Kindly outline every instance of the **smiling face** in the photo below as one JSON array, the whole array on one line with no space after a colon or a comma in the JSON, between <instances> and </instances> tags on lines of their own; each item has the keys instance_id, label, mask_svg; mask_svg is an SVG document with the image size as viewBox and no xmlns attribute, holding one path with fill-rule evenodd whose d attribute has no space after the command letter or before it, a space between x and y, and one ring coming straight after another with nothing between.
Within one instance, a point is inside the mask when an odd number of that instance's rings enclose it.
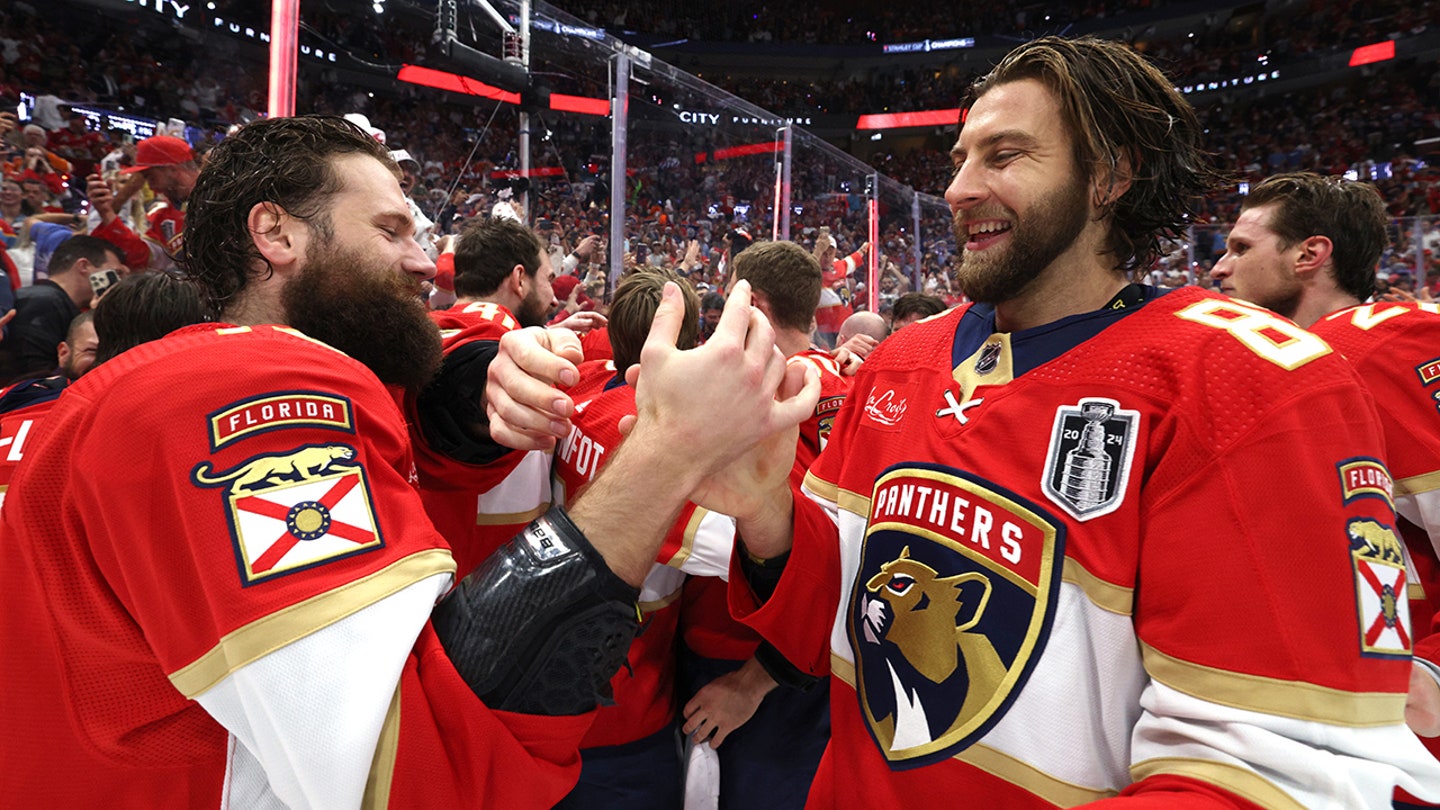
<instances>
[{"instance_id":1,"label":"smiling face","mask_svg":"<svg viewBox=\"0 0 1440 810\"><path fill-rule=\"evenodd\" d=\"M1296 246L1285 246L1283 240L1270 226L1275 206L1263 205L1244 210L1227 238L1226 252L1209 272L1212 280L1219 282L1221 292L1266 308L1286 317L1293 318L1297 312L1303 285L1294 270Z\"/></svg>"},{"instance_id":2,"label":"smiling face","mask_svg":"<svg viewBox=\"0 0 1440 810\"><path fill-rule=\"evenodd\" d=\"M1089 185L1075 164L1071 138L1065 130L1059 103L1054 94L1038 81L1022 80L996 86L973 103L952 155L957 170L945 196L951 208L956 238L962 249L955 277L963 292L976 301L998 304L1016 297L1051 268L1079 258L1084 230L1095 225L1087 193Z\"/></svg>"}]
</instances>

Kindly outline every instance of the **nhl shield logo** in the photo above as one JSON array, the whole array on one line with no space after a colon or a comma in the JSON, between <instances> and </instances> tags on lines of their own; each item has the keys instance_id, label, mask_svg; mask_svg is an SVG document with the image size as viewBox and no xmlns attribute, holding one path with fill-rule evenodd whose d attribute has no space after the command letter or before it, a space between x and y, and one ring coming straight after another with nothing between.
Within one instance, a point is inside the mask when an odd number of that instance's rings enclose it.
<instances>
[{"instance_id":1,"label":"nhl shield logo","mask_svg":"<svg viewBox=\"0 0 1440 810\"><path fill-rule=\"evenodd\" d=\"M1076 406L1062 406L1057 411L1042 480L1043 492L1073 518L1083 521L1111 513L1121 506L1134 454L1139 416L1138 411L1121 409L1117 401L1101 398L1084 398Z\"/></svg>"},{"instance_id":2,"label":"nhl shield logo","mask_svg":"<svg viewBox=\"0 0 1440 810\"><path fill-rule=\"evenodd\" d=\"M254 457L226 472L214 474L210 462L202 462L192 472L192 479L202 487L226 487L227 515L242 583L246 586L383 546L363 468L352 462L355 450L347 445L308 445L289 453Z\"/></svg>"},{"instance_id":3,"label":"nhl shield logo","mask_svg":"<svg viewBox=\"0 0 1440 810\"><path fill-rule=\"evenodd\" d=\"M889 468L874 486L869 523L848 608L850 640L856 655L856 690L865 721L880 752L894 769L916 767L949 758L973 744L1001 719L1025 683L1046 642L1053 616L1063 559L1064 525L1038 506L967 473L933 465L905 465Z\"/></svg>"}]
</instances>

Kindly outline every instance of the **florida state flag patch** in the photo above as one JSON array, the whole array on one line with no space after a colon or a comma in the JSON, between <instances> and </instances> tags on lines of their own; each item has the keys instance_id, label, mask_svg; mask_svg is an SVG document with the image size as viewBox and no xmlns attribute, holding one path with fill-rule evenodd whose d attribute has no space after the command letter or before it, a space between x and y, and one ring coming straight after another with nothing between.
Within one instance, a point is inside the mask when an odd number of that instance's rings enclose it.
<instances>
[{"instance_id":1,"label":"florida state flag patch","mask_svg":"<svg viewBox=\"0 0 1440 810\"><path fill-rule=\"evenodd\" d=\"M1054 614L1064 554L1064 524L1037 505L974 476L945 467L918 464L892 467L878 479L872 497L870 518L849 607L850 640L856 655L856 689L865 721L880 752L894 769L917 767L954 756L978 740L1001 719L1026 682L1045 645Z\"/></svg>"},{"instance_id":2,"label":"florida state flag patch","mask_svg":"<svg viewBox=\"0 0 1440 810\"><path fill-rule=\"evenodd\" d=\"M1403 547L1394 529L1371 519L1352 519L1347 526L1355 575L1361 651L1363 655L1378 657L1409 657L1411 653L1409 606L1406 589L1406 559Z\"/></svg>"},{"instance_id":3,"label":"florida state flag patch","mask_svg":"<svg viewBox=\"0 0 1440 810\"><path fill-rule=\"evenodd\" d=\"M198 464L192 472L192 480L201 487L226 488L225 503L239 573L245 586L368 551L383 546L364 469L354 461L355 449L347 444L305 445L287 453L256 456L224 472L215 473L209 461Z\"/></svg>"}]
</instances>

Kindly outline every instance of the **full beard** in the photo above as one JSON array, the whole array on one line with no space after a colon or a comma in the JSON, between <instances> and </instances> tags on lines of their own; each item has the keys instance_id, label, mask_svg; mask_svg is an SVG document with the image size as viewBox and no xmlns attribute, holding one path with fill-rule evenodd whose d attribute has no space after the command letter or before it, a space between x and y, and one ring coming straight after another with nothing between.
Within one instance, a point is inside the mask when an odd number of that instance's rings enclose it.
<instances>
[{"instance_id":1,"label":"full beard","mask_svg":"<svg viewBox=\"0 0 1440 810\"><path fill-rule=\"evenodd\" d=\"M957 244L961 247L956 270L956 280L963 293L974 301L993 305L1014 299L1075 242L1087 223L1089 212L1086 183L1073 177L1069 184L1044 198L1026 215L1016 218L1006 245L972 253L963 249L969 237L966 220L991 218L993 214L983 210L957 213L953 222Z\"/></svg>"},{"instance_id":2,"label":"full beard","mask_svg":"<svg viewBox=\"0 0 1440 810\"><path fill-rule=\"evenodd\" d=\"M312 255L281 293L289 325L343 352L367 366L384 383L418 391L435 375L443 355L438 327L429 319L417 282L365 257L326 245Z\"/></svg>"},{"instance_id":3,"label":"full beard","mask_svg":"<svg viewBox=\"0 0 1440 810\"><path fill-rule=\"evenodd\" d=\"M522 327L545 326L549 320L549 314L538 296L536 289L532 288L531 292L522 300L515 314L516 318Z\"/></svg>"}]
</instances>

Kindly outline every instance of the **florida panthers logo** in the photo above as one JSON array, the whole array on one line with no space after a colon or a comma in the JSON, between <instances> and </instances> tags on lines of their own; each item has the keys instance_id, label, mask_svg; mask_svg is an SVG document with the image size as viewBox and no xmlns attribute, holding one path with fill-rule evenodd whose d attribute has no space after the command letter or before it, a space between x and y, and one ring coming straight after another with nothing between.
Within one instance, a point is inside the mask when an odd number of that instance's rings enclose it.
<instances>
[{"instance_id":1,"label":"florida panthers logo","mask_svg":"<svg viewBox=\"0 0 1440 810\"><path fill-rule=\"evenodd\" d=\"M1044 645L1054 607L1063 552L1063 525L1035 505L969 475L945 468L918 465L892 468L878 480L872 499L870 520L850 607L850 635L856 655L856 688L866 720L879 748L895 768L927 764L962 751L998 722L1024 683Z\"/></svg>"}]
</instances>

